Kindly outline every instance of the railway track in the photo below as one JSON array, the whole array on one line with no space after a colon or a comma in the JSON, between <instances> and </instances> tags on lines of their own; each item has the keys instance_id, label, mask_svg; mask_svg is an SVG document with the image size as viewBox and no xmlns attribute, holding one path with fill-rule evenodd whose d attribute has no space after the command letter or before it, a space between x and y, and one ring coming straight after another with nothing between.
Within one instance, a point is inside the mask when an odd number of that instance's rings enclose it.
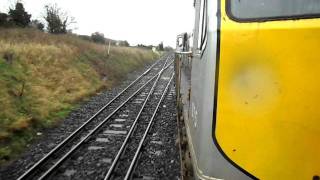
<instances>
[{"instance_id":1,"label":"railway track","mask_svg":"<svg viewBox=\"0 0 320 180\"><path fill-rule=\"evenodd\" d=\"M161 80L160 85L148 94L147 100L144 102L143 106L140 110L138 115L132 124L128 133L127 134L125 139L121 145L120 149L113 160L111 165L108 169L106 176L104 178L105 180L112 179L127 179L131 178L132 171L133 172L146 138L150 129L152 125L156 114L162 101L168 90L173 78L173 72L171 71L165 76ZM149 101L149 99L153 99Z\"/></svg>"},{"instance_id":2,"label":"railway track","mask_svg":"<svg viewBox=\"0 0 320 180\"><path fill-rule=\"evenodd\" d=\"M167 55L167 56L158 61L139 77L123 90L76 130L40 160L31 167L22 175L17 179L46 179L54 177L53 179L66 179L58 176L62 174L60 173L69 174L83 172L87 178L92 177L93 173L97 173L96 165L100 169L103 177L109 167L104 165L111 161L112 157L108 153L115 152L117 147L116 144L121 141L122 137L126 134L126 130L118 130L122 128L129 128L133 127L130 123L131 117L136 117L141 116L142 112L146 104L153 93L158 91L160 86L163 89L162 81L168 81L168 72L173 72L172 65L173 55ZM69 171L70 167L80 167L80 171L74 170L75 168ZM102 148L106 153L97 156L97 152L101 152ZM107 138L103 136L107 134L113 136L113 138ZM86 167L85 171L81 171L81 167ZM86 163L94 166L85 166ZM91 157L99 157L98 160ZM89 154L94 152L94 156ZM111 150L110 152L106 151L106 149ZM98 144L104 144L104 147ZM94 175L95 177L99 177L98 175ZM113 146L110 146L113 142ZM89 168L95 168L92 170Z\"/></svg>"},{"instance_id":3,"label":"railway track","mask_svg":"<svg viewBox=\"0 0 320 180\"><path fill-rule=\"evenodd\" d=\"M162 102L152 125L138 157L139 157L137 161L131 174L132 179L154 179L158 179L177 180L181 179L181 175L180 158L179 149L177 145L178 141L178 129L176 120L177 116L176 110L175 95L175 90L173 82L169 88L169 89Z\"/></svg>"}]
</instances>

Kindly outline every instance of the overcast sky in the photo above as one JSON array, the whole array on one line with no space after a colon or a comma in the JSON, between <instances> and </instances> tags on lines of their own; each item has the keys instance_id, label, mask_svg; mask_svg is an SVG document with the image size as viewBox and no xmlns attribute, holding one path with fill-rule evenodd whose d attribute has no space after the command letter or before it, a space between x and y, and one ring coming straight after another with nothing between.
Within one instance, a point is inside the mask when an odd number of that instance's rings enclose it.
<instances>
[{"instance_id":1,"label":"overcast sky","mask_svg":"<svg viewBox=\"0 0 320 180\"><path fill-rule=\"evenodd\" d=\"M41 14L43 14L44 5L55 3L64 10L74 17L77 23L75 32L78 34L84 34L89 35L94 32L98 31L104 33L106 37L118 40L128 40L130 44L135 45L139 43L156 45L163 41L165 46L175 46L175 39L177 34L184 32L191 32L193 28L194 18L193 0L22 0L27 11L32 14L32 19L41 19ZM7 12L10 5L12 5L14 0L0 0L0 12Z\"/></svg>"}]
</instances>

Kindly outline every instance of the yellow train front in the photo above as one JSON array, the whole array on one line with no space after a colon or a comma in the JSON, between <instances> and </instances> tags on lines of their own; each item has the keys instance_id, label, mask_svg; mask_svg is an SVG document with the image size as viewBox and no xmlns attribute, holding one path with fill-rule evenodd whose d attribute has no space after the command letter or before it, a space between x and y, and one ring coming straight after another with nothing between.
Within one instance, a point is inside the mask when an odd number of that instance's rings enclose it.
<instances>
[{"instance_id":1,"label":"yellow train front","mask_svg":"<svg viewBox=\"0 0 320 180\"><path fill-rule=\"evenodd\" d=\"M318 180L320 175L320 0L195 0L195 25L194 32L190 35L178 35L176 57L177 93L185 123L195 176L198 179L216 179L239 180L245 179L298 180ZM185 47L189 40L193 42L190 49Z\"/></svg>"}]
</instances>

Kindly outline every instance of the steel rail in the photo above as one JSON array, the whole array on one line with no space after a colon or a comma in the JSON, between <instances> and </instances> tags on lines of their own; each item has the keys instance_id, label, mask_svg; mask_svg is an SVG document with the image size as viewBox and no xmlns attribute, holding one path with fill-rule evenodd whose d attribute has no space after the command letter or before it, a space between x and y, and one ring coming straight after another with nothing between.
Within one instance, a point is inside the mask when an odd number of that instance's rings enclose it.
<instances>
[{"instance_id":1,"label":"steel rail","mask_svg":"<svg viewBox=\"0 0 320 180\"><path fill-rule=\"evenodd\" d=\"M133 160L131 162L129 169L128 169L125 177L124 180L128 180L130 177L133 171L135 165L138 159L138 157L140 153L142 147L149 131L152 125L156 115L163 100L165 96L166 95L170 85L174 76L174 73L173 73L168 84L167 85L165 90L153 114L146 129L142 139L141 139L138 147L135 153Z\"/></svg>"},{"instance_id":2,"label":"steel rail","mask_svg":"<svg viewBox=\"0 0 320 180\"><path fill-rule=\"evenodd\" d=\"M130 129L125 139L122 144L122 145L112 163L112 164L109 169L104 179L105 180L109 179L111 176L114 169L117 164L120 157L128 142L132 134L145 107L147 103L155 89L156 85L156 83L155 83L152 88L150 92L148 94L147 98L145 99L143 104ZM156 80L157 83L161 76L161 75L160 74Z\"/></svg>"},{"instance_id":3,"label":"steel rail","mask_svg":"<svg viewBox=\"0 0 320 180\"><path fill-rule=\"evenodd\" d=\"M49 169L43 174L41 176L38 180L41 180L45 178L49 175L63 162L76 150L90 137L106 123L112 116L116 113L129 101L137 94L148 84L155 78L159 76L164 70L164 68L166 68L170 67L170 65L166 67L164 66L166 65L169 58L170 57L168 57L160 72L151 79L140 88L124 102L119 106L101 122L92 130L91 130L89 134L88 134L79 142L74 146L73 146L71 150L69 151L61 158Z\"/></svg>"},{"instance_id":4,"label":"steel rail","mask_svg":"<svg viewBox=\"0 0 320 180\"><path fill-rule=\"evenodd\" d=\"M116 96L104 106L99 110L91 117L77 129L48 153L41 159L38 161L30 168L23 174L18 178L18 180L22 180L25 179L38 169L37 168L37 167L44 163L52 154L58 151L65 145L73 138L75 137L77 133L78 133L88 124L95 118L103 111L112 103L117 99L125 92L131 87L136 84L139 80L151 71L155 66L161 62L160 60L156 62L142 74L136 79L132 82Z\"/></svg>"}]
</instances>

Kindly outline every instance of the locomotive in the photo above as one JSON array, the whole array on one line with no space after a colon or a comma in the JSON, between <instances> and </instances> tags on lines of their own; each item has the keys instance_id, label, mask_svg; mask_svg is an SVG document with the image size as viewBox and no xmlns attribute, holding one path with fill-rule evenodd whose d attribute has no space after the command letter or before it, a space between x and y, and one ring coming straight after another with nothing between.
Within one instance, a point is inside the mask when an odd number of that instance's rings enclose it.
<instances>
[{"instance_id":1,"label":"locomotive","mask_svg":"<svg viewBox=\"0 0 320 180\"><path fill-rule=\"evenodd\" d=\"M195 14L195 24L194 31L190 34L185 33L177 36L177 42L175 62L176 76L176 86L179 117L183 117L185 126L195 179L221 179L234 180L263 179L318 180L320 175L320 84L319 80L320 72L320 1L314 0L195 0L194 4Z\"/></svg>"}]
</instances>

